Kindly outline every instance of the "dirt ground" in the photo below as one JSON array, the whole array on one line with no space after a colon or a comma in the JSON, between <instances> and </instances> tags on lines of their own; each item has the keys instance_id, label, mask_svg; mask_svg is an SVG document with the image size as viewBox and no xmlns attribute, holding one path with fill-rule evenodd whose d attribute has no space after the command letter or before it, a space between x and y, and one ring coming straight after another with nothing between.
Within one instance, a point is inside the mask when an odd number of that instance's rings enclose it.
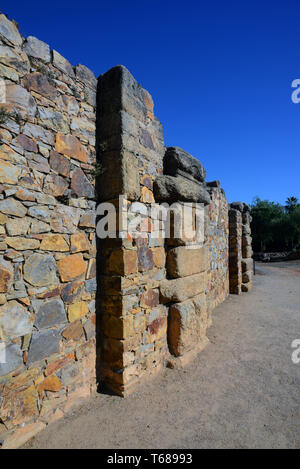
<instances>
[{"instance_id":1,"label":"dirt ground","mask_svg":"<svg viewBox=\"0 0 300 469\"><path fill-rule=\"evenodd\" d=\"M213 324L208 333L210 344L185 370L166 369L151 381L140 386L137 392L125 399L107 395L98 394L63 419L49 426L26 446L32 448L149 448L174 449L207 448L295 448L300 446L300 389L300 364L293 364L291 357L293 350L290 345L294 339L300 339L300 261L265 264L258 263L253 292L239 296L231 296L213 312Z\"/></svg>"}]
</instances>

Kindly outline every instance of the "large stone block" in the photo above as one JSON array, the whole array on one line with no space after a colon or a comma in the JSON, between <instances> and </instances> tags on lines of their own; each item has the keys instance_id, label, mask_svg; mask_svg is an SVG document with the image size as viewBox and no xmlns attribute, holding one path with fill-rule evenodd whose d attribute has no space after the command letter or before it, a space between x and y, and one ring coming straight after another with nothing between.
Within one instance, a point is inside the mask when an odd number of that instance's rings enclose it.
<instances>
[{"instance_id":1,"label":"large stone block","mask_svg":"<svg viewBox=\"0 0 300 469\"><path fill-rule=\"evenodd\" d=\"M101 154L100 162L101 168L101 172L99 178L99 187L98 189L100 200L108 200L116 198L120 195L125 195L128 200L138 200L140 196L140 191L139 174L136 156L124 150L120 152L106 153Z\"/></svg>"},{"instance_id":2,"label":"large stone block","mask_svg":"<svg viewBox=\"0 0 300 469\"><path fill-rule=\"evenodd\" d=\"M196 296L205 291L206 286L207 276L205 272L203 273L196 274L187 277L169 280L163 280L160 284L160 292L161 298L163 302L182 302L192 297Z\"/></svg>"},{"instance_id":3,"label":"large stone block","mask_svg":"<svg viewBox=\"0 0 300 469\"><path fill-rule=\"evenodd\" d=\"M195 158L191 155L183 150L177 147L168 147L165 154L164 159L164 174L172 176L182 176L190 178L192 180L202 182L205 180L206 174L205 170L200 161Z\"/></svg>"},{"instance_id":4,"label":"large stone block","mask_svg":"<svg viewBox=\"0 0 300 469\"><path fill-rule=\"evenodd\" d=\"M193 202L202 203L206 205L210 203L210 196L204 185L200 183L199 184L188 179L180 176L176 177L170 176L159 176L154 182L153 187L154 195L156 202L162 202L173 203L178 201L189 202Z\"/></svg>"},{"instance_id":5,"label":"large stone block","mask_svg":"<svg viewBox=\"0 0 300 469\"><path fill-rule=\"evenodd\" d=\"M169 310L168 344L169 343L171 353L176 356L180 356L194 348L202 341L206 334L206 330L208 326L208 318L205 293L186 301L172 305Z\"/></svg>"},{"instance_id":6,"label":"large stone block","mask_svg":"<svg viewBox=\"0 0 300 469\"><path fill-rule=\"evenodd\" d=\"M20 46L23 43L22 38L15 24L7 19L7 18L4 14L0 14L0 37L1 37L6 41L7 41L12 45Z\"/></svg>"},{"instance_id":7,"label":"large stone block","mask_svg":"<svg viewBox=\"0 0 300 469\"><path fill-rule=\"evenodd\" d=\"M23 48L26 53L30 56L35 58L40 59L47 63L48 62L50 62L50 49L49 45L38 39L32 36L28 36L25 41L23 45Z\"/></svg>"},{"instance_id":8,"label":"large stone block","mask_svg":"<svg viewBox=\"0 0 300 469\"><path fill-rule=\"evenodd\" d=\"M208 266L208 257L207 248L204 247L199 249L191 249L187 247L177 247L168 251L167 258L167 269L168 273L171 278L175 278L184 277L202 272L207 270Z\"/></svg>"}]
</instances>

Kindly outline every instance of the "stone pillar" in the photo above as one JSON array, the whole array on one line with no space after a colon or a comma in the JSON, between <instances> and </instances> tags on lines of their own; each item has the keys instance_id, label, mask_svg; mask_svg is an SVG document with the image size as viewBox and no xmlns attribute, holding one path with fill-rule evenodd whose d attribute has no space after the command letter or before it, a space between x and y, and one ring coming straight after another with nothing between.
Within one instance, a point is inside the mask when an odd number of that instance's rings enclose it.
<instances>
[{"instance_id":1,"label":"stone pillar","mask_svg":"<svg viewBox=\"0 0 300 469\"><path fill-rule=\"evenodd\" d=\"M253 270L252 247L251 227L250 226L251 221L250 208L247 204L244 204L243 212L242 217L242 264L242 283L241 288L243 292L248 292L252 287Z\"/></svg>"},{"instance_id":2,"label":"stone pillar","mask_svg":"<svg viewBox=\"0 0 300 469\"><path fill-rule=\"evenodd\" d=\"M170 359L174 364L179 362L183 364L202 349L208 342L206 335L209 316L206 301L206 295L208 260L208 253L205 243L205 230L203 225L203 239L198 239L192 235L196 225L196 217L201 215L201 208L196 206L197 203L206 205L211 201L204 182L205 176L205 170L199 161L179 148L173 147L166 150L164 161L164 176L157 178L154 184L154 193L158 201L176 205L172 212L170 237L166 237L165 242L167 257L167 279L161 282L160 287L161 301L169 306L168 323L168 343L170 353L178 359ZM202 217L201 221L204 225L205 217L205 212L203 207ZM178 227L182 227L182 232L178 231Z\"/></svg>"},{"instance_id":3,"label":"stone pillar","mask_svg":"<svg viewBox=\"0 0 300 469\"><path fill-rule=\"evenodd\" d=\"M97 125L98 133L98 158L99 174L97 186L101 202L112 202L117 209L118 214L122 213L122 220L129 222L142 210L142 223L137 227L135 237L122 227L120 221L117 225L117 238L99 239L99 254L98 263L100 274L100 310L101 314L99 343L101 344L100 371L100 378L112 391L125 396L144 375L160 368L167 350L167 308L159 302L159 283L165 276L165 258L163 241L152 229L155 220L151 218L150 204L155 202L153 194L153 180L162 173L164 144L161 125L154 116L152 99L148 92L139 85L125 67L118 65L100 77L98 87ZM120 195L125 196L121 207L118 199Z\"/></svg>"},{"instance_id":4,"label":"stone pillar","mask_svg":"<svg viewBox=\"0 0 300 469\"><path fill-rule=\"evenodd\" d=\"M231 294L241 294L242 274L241 266L242 252L242 219L243 203L231 203L229 211L229 288Z\"/></svg>"}]
</instances>

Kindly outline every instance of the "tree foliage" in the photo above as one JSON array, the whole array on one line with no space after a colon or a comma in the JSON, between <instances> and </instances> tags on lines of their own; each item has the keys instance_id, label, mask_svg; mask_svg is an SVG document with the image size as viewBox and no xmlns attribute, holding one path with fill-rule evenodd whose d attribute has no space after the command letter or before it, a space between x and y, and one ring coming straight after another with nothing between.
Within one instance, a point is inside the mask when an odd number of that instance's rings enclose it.
<instances>
[{"instance_id":1,"label":"tree foliage","mask_svg":"<svg viewBox=\"0 0 300 469\"><path fill-rule=\"evenodd\" d=\"M251 225L253 240L253 248L255 252L266 252L287 251L300 248L300 205L296 197L291 197L287 198L285 206L266 200L262 200L256 196L253 202L251 209L252 221Z\"/></svg>"}]
</instances>

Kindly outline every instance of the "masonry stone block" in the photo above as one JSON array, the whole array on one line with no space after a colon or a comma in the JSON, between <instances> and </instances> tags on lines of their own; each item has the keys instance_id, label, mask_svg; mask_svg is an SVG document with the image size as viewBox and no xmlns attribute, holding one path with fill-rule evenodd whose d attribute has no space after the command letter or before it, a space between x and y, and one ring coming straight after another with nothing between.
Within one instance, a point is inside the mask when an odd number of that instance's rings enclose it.
<instances>
[{"instance_id":1,"label":"masonry stone block","mask_svg":"<svg viewBox=\"0 0 300 469\"><path fill-rule=\"evenodd\" d=\"M170 277L173 278L184 277L202 272L207 270L208 266L208 253L205 247L198 249L194 249L187 247L177 247L168 251L167 258L167 270Z\"/></svg>"},{"instance_id":2,"label":"masonry stone block","mask_svg":"<svg viewBox=\"0 0 300 469\"><path fill-rule=\"evenodd\" d=\"M163 302L182 302L191 297L196 296L205 291L206 285L206 278L207 280L206 272L188 276L183 278L179 278L170 280L163 280L160 284L160 292L161 298Z\"/></svg>"}]
</instances>

